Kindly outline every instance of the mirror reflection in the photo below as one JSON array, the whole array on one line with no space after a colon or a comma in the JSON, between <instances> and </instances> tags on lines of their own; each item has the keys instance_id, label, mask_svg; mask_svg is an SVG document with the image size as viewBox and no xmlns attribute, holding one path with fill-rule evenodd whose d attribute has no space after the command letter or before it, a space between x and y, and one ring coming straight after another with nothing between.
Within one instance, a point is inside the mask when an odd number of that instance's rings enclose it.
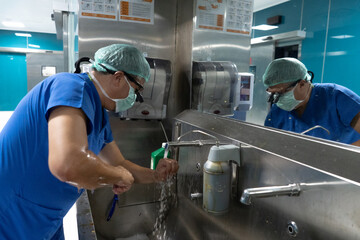
<instances>
[{"instance_id":1,"label":"mirror reflection","mask_svg":"<svg viewBox=\"0 0 360 240\"><path fill-rule=\"evenodd\" d=\"M356 57L357 21L360 16L357 10L357 1L351 1L344 5L339 1L300 1L292 0L264 9L254 9L253 22L253 29L251 43L251 59L250 66L256 67L256 79L253 108L247 113L248 121L260 123L256 120L265 118L265 125L295 132L313 136L345 143L357 143L359 137L357 125L359 109L358 105L359 101L360 86L356 80L360 76L354 64L358 61ZM285 67L286 62L267 70L279 71L278 81L282 83L277 85L273 81L277 81L265 72L269 64L275 59L283 58L288 57L299 59L303 65L303 76L298 79L292 68ZM273 94L278 92L279 102L273 106L271 112L265 111L267 102L266 90ZM312 83L306 82L305 69L314 72ZM300 79L305 79L291 88L287 88ZM320 124L321 128L306 131ZM263 85L263 75L268 83ZM301 68L300 63L293 68ZM323 94L317 91L323 89Z\"/></svg>"}]
</instances>

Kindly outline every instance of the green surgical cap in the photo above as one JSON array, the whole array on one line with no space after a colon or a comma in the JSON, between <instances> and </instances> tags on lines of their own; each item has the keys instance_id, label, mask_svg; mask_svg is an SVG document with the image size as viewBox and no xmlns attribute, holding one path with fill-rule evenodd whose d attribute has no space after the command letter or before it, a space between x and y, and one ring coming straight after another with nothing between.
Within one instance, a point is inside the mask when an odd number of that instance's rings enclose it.
<instances>
[{"instance_id":1,"label":"green surgical cap","mask_svg":"<svg viewBox=\"0 0 360 240\"><path fill-rule=\"evenodd\" d=\"M268 66L263 76L263 82L266 88L274 86L278 84L296 81L302 79L309 81L311 78L305 65L296 58L279 58L281 59L276 59L271 62Z\"/></svg>"},{"instance_id":2,"label":"green surgical cap","mask_svg":"<svg viewBox=\"0 0 360 240\"><path fill-rule=\"evenodd\" d=\"M147 83L150 76L150 67L147 61L143 55L138 49L131 45L123 44L114 44L99 49L95 54L95 60L93 63L93 67L98 71L102 72L106 72L106 70L98 64L100 63L111 70L116 71L123 71L130 74L144 78Z\"/></svg>"}]
</instances>

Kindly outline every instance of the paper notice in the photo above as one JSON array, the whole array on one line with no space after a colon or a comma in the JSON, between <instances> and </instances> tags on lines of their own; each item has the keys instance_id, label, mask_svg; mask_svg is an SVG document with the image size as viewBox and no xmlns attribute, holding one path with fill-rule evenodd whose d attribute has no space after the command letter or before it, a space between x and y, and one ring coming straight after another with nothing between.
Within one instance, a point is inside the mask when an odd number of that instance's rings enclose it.
<instances>
[{"instance_id":1,"label":"paper notice","mask_svg":"<svg viewBox=\"0 0 360 240\"><path fill-rule=\"evenodd\" d=\"M196 13L197 18L196 27L199 29L209 29L219 31L223 31L224 29L224 20L226 5L223 0L198 0L197 2Z\"/></svg>"},{"instance_id":2,"label":"paper notice","mask_svg":"<svg viewBox=\"0 0 360 240\"><path fill-rule=\"evenodd\" d=\"M148 24L153 24L154 22L154 1L156 0L130 0L124 1L120 0L120 14L119 21L134 22Z\"/></svg>"},{"instance_id":3,"label":"paper notice","mask_svg":"<svg viewBox=\"0 0 360 240\"><path fill-rule=\"evenodd\" d=\"M80 0L79 13L80 11L79 16L85 18L93 18L107 20L117 20L117 0Z\"/></svg>"},{"instance_id":4,"label":"paper notice","mask_svg":"<svg viewBox=\"0 0 360 240\"><path fill-rule=\"evenodd\" d=\"M232 33L236 33L246 35L250 35L251 31L252 22L253 8L253 1L251 0L228 0L227 8L226 23L226 32Z\"/></svg>"}]
</instances>

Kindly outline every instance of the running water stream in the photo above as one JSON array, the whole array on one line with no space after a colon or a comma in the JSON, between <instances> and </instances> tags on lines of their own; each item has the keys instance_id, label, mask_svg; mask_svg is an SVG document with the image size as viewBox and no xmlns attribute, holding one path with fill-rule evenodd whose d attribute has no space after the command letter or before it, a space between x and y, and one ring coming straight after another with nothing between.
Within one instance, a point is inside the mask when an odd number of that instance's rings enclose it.
<instances>
[{"instance_id":1,"label":"running water stream","mask_svg":"<svg viewBox=\"0 0 360 240\"><path fill-rule=\"evenodd\" d=\"M161 240L167 240L166 224L164 222L170 207L174 204L175 196L174 192L172 190L175 181L174 178L169 178L164 182L159 183L158 187L161 188L160 199L159 198L160 203L160 207L158 216L155 221L152 239Z\"/></svg>"}]
</instances>

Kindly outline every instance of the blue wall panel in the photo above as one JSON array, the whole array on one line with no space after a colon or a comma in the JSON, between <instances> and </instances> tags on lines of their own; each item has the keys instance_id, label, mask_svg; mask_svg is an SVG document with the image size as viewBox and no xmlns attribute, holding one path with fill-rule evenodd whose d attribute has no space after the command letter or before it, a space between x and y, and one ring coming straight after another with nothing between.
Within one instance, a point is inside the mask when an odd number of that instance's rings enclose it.
<instances>
[{"instance_id":1,"label":"blue wall panel","mask_svg":"<svg viewBox=\"0 0 360 240\"><path fill-rule=\"evenodd\" d=\"M277 7L268 8L254 14L254 20L253 25L256 26L267 23L267 18L279 15L283 15L283 22L279 26L279 28L267 31L253 30L254 32L253 37L258 37L275 34L292 31L299 30L300 26L300 22L299 20L301 16L301 12L302 0L292 0L279 5L275 6Z\"/></svg>"},{"instance_id":2,"label":"blue wall panel","mask_svg":"<svg viewBox=\"0 0 360 240\"><path fill-rule=\"evenodd\" d=\"M340 84L353 90L358 94L360 94L360 63L359 59L360 53L360 0L347 0L346 3L341 0L331 0L331 9L329 23L326 58L324 72L324 82L332 82Z\"/></svg>"},{"instance_id":3,"label":"blue wall panel","mask_svg":"<svg viewBox=\"0 0 360 240\"><path fill-rule=\"evenodd\" d=\"M325 48L326 30L328 14L328 8L329 0L319 0L315 1L311 0L304 0L304 5L302 23L302 28L306 30L307 36L302 42L301 57L302 62L307 66L308 70L313 71L315 75L313 82L321 82L322 73L323 67L324 54L323 53Z\"/></svg>"},{"instance_id":4,"label":"blue wall panel","mask_svg":"<svg viewBox=\"0 0 360 240\"><path fill-rule=\"evenodd\" d=\"M56 34L30 32L14 31L4 30L0 30L0 47L26 48L46 50L61 51L63 50L63 44L62 40L58 40L56 37ZM15 33L26 33L31 34L31 37L28 37L28 43L31 44L40 46L40 48L32 47L27 45L27 38L25 37L20 37L15 35Z\"/></svg>"},{"instance_id":5,"label":"blue wall panel","mask_svg":"<svg viewBox=\"0 0 360 240\"><path fill-rule=\"evenodd\" d=\"M27 75L26 54L2 52L0 52L0 63L1 61L0 70L0 111L10 111L14 110L18 103L27 93ZM40 50L63 51L63 41L57 39L55 34L31 32L0 30L0 47L9 48L38 49ZM26 33L31 34L31 37L20 37L15 35L15 33ZM32 44L40 47L32 47L27 44Z\"/></svg>"},{"instance_id":6,"label":"blue wall panel","mask_svg":"<svg viewBox=\"0 0 360 240\"><path fill-rule=\"evenodd\" d=\"M27 80L26 55L19 53L8 53L0 52L0 107L0 111L13 111L16 107L20 100L26 95L27 91Z\"/></svg>"}]
</instances>

